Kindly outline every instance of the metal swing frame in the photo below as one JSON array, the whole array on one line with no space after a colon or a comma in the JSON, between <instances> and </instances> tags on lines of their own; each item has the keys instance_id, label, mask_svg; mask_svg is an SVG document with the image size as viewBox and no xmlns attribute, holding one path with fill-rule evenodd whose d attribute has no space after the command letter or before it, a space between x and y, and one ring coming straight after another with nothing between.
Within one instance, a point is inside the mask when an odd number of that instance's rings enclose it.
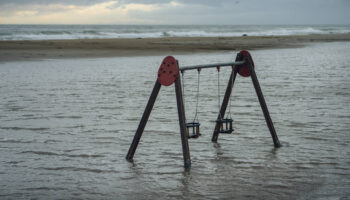
<instances>
[{"instance_id":1,"label":"metal swing frame","mask_svg":"<svg viewBox=\"0 0 350 200\"><path fill-rule=\"evenodd\" d=\"M220 63L205 65L200 65L179 67L176 59L171 56L165 57L158 71L158 76L151 94L145 109L126 157L128 161L132 162L133 158L147 122L161 87L161 85L168 86L175 82L175 90L177 103L179 122L182 146L184 165L185 168L191 168L191 163L188 139L188 133L186 125L186 121L181 82L181 78L179 75L179 71L219 67L234 66L229 79L221 106L213 133L212 138L212 142L217 142L220 128L222 123L220 123L221 116L224 116L236 77L238 73L243 76L250 76L251 78L261 107L275 147L277 148L281 146L267 107L262 91L255 72L253 60L248 51L242 51L236 55L236 62Z\"/></svg>"}]
</instances>

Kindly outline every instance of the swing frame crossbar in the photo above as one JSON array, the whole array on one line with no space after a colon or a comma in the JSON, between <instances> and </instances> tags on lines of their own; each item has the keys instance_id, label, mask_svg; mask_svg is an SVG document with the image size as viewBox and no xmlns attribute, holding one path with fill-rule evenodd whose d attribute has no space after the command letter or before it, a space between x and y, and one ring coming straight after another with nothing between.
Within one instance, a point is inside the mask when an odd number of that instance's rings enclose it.
<instances>
[{"instance_id":1,"label":"swing frame crossbar","mask_svg":"<svg viewBox=\"0 0 350 200\"><path fill-rule=\"evenodd\" d=\"M200 65L184 66L179 68L180 71L192 70L197 69L210 68L219 67L238 66L242 65L246 63L246 60L242 60L244 61L229 62L225 63L218 63L210 64Z\"/></svg>"},{"instance_id":2,"label":"swing frame crossbar","mask_svg":"<svg viewBox=\"0 0 350 200\"><path fill-rule=\"evenodd\" d=\"M176 59L171 56L165 57L158 71L158 76L147 104L126 157L128 161L132 162L133 158L147 122L161 87L162 86L170 86L173 82L175 85L175 90L178 113L181 139L184 164L184 168L191 168L191 163L190 154L188 141L189 137L189 128L199 128L199 123L196 122L192 124L186 122L185 111L183 97L183 92L181 84L181 76L179 76L179 72L188 70L219 67L232 66L232 70L221 105L212 137L212 142L217 142L221 127L225 119L221 117L226 115L225 114L232 91L235 80L238 72L242 76L246 77L250 76L252 80L266 123L271 135L275 149L281 146L267 107L263 94L254 69L254 63L250 54L248 51L242 51L237 54L236 62L210 64L206 65L200 65L179 67ZM225 121L226 125L233 122Z\"/></svg>"}]
</instances>

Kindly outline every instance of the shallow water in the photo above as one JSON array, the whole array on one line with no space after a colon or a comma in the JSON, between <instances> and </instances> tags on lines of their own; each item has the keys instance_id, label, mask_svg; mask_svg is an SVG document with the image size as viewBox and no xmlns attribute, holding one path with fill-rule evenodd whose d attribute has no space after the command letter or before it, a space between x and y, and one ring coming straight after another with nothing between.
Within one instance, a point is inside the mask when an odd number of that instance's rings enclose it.
<instances>
[{"instance_id":1,"label":"shallow water","mask_svg":"<svg viewBox=\"0 0 350 200\"><path fill-rule=\"evenodd\" d=\"M215 69L201 70L199 117L201 123L202 137L189 141L193 169L184 171L174 86L162 87L134 158L134 163L126 162L125 157L155 81L158 67L163 57L101 58L95 59L50 60L26 62L0 63L0 164L0 199L45 199L49 197L53 199L270 199L348 199L350 184L350 71L350 43L328 43L294 49L260 50L251 52L256 65L256 71L278 135L283 147L275 150L250 79L238 76L233 90L231 110L235 131L233 135L220 135L217 143L210 142L218 109L217 74ZM234 52L227 53L183 55L176 56L181 65L232 61ZM185 88L186 114L189 121L194 117L197 71L185 73ZM220 75L221 99L229 76L229 69L223 69Z\"/></svg>"}]
</instances>

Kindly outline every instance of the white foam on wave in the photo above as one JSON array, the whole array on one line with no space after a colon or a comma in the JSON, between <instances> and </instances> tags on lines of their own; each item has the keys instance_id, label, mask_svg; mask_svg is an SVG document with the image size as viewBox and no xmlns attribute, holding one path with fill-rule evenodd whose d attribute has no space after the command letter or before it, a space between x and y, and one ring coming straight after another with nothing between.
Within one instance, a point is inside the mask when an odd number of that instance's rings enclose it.
<instances>
[{"instance_id":1,"label":"white foam on wave","mask_svg":"<svg viewBox=\"0 0 350 200\"><path fill-rule=\"evenodd\" d=\"M10 26L4 27L0 27L0 40L55 40L78 39L128 38L148 38L171 37L224 37L248 35L249 36L276 36L299 35L322 34L333 34L350 33L350 26L228 26L224 27L206 26L197 27L187 26L169 26L165 27L159 26L148 27L138 26L123 27L117 26L89 27L89 29L73 26L68 30L66 26L61 28L56 26L52 27L49 25L47 26L37 28L19 27L14 28Z\"/></svg>"}]
</instances>

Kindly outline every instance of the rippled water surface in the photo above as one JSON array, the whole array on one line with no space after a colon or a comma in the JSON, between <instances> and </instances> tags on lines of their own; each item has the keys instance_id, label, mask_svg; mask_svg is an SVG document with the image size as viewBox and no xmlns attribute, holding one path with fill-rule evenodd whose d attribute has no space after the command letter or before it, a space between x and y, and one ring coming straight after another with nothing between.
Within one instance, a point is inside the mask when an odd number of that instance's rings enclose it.
<instances>
[{"instance_id":1,"label":"rippled water surface","mask_svg":"<svg viewBox=\"0 0 350 200\"><path fill-rule=\"evenodd\" d=\"M191 171L184 170L174 87L162 87L134 158L134 163L126 162L125 157L155 81L158 67L163 57L148 57L53 60L0 63L0 199L45 199L49 197L53 199L262 199L349 199L350 191L350 43L329 43L294 49L263 50L251 52L256 65L256 71L278 135L283 147L278 149L274 148L250 78L237 77L233 91L231 108L235 131L233 135L220 135L217 143L211 143L211 137L218 109L217 74L215 69L201 70L199 117L201 123L202 137L189 140L192 163ZM234 52L213 54L177 55L180 65L232 61ZM194 118L197 71L185 73L185 97L187 119ZM229 75L229 69L222 69L220 76L221 100Z\"/></svg>"}]
</instances>

